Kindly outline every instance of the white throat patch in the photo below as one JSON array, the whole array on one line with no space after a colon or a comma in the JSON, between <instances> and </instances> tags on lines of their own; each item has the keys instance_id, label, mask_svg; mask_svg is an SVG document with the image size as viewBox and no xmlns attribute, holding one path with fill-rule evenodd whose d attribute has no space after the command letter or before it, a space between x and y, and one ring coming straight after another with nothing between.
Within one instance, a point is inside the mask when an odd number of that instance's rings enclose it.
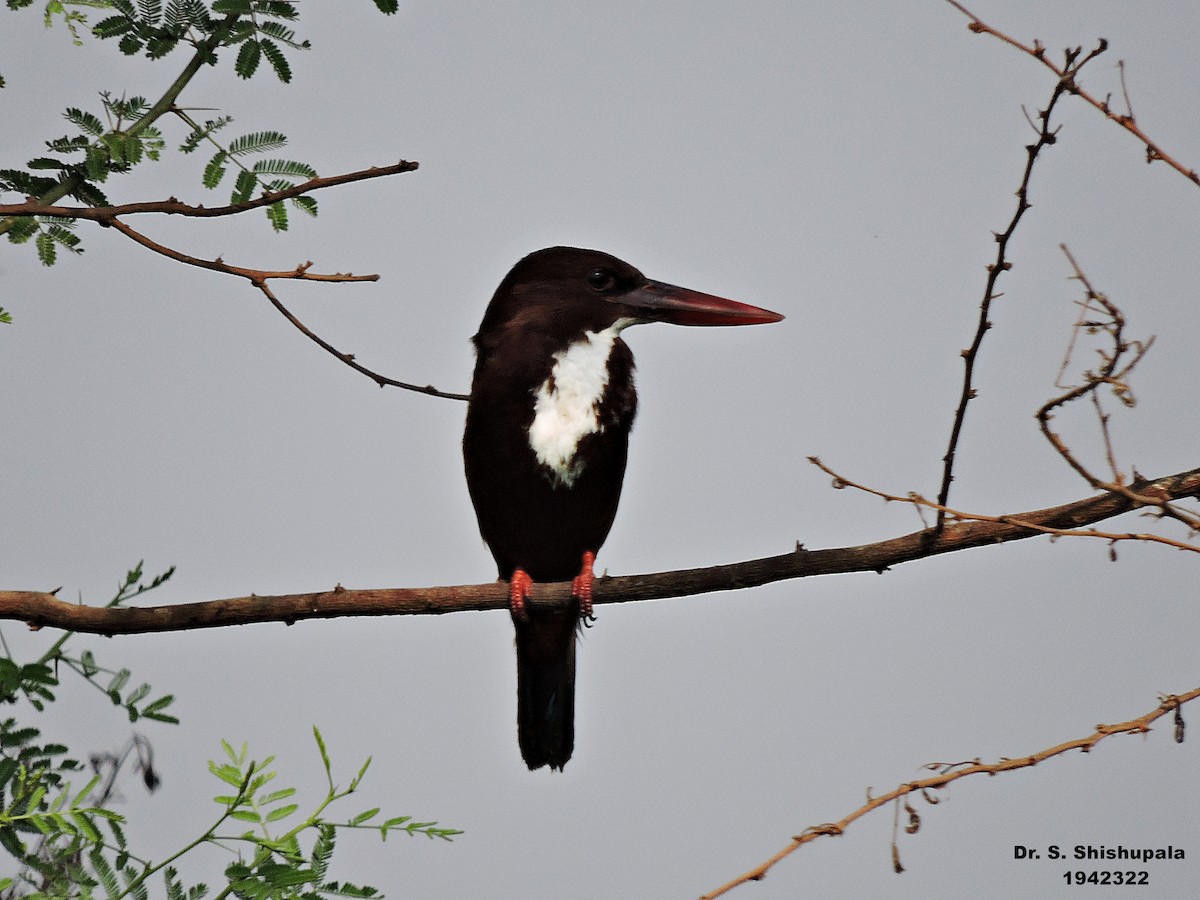
<instances>
[{"instance_id":1,"label":"white throat patch","mask_svg":"<svg viewBox=\"0 0 1200 900\"><path fill-rule=\"evenodd\" d=\"M529 444L539 462L546 467L555 487L571 487L583 471L583 462L577 458L579 443L586 435L604 431L597 415L608 385L608 361L619 332L638 320L622 318L601 332L585 332L583 337L555 355L550 377L534 391L535 413L529 432Z\"/></svg>"}]
</instances>

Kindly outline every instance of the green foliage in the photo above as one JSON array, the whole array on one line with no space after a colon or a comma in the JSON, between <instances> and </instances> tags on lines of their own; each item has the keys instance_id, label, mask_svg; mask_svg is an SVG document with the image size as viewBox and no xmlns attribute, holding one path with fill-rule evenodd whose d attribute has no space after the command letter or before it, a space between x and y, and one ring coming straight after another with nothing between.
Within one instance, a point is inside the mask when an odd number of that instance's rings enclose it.
<instances>
[{"instance_id":1,"label":"green foliage","mask_svg":"<svg viewBox=\"0 0 1200 900\"><path fill-rule=\"evenodd\" d=\"M339 829L378 828L383 839L394 830L448 840L462 831L439 827L433 822L416 822L406 816L391 818L375 827L363 824L378 814L377 807L338 823L325 818L326 809L357 791L370 762L369 758L344 790L336 786L327 749L319 729L312 729L325 771L328 791L307 816L296 821L300 805L292 800L298 794L294 787L267 789L276 777L273 756L260 762L248 761L246 744L237 749L222 740L223 760L209 762L210 772L236 792L216 796L215 801L224 807L226 818L256 826L236 836L212 837L225 843L237 841L249 845L248 852L226 867L225 874L236 896L256 898L315 898L336 896L368 898L383 896L375 887L325 880ZM296 823L282 831L286 819Z\"/></svg>"},{"instance_id":2,"label":"green foliage","mask_svg":"<svg viewBox=\"0 0 1200 900\"><path fill-rule=\"evenodd\" d=\"M152 878L168 900L200 900L210 892L206 884L183 885L172 863L203 846L237 854L223 869L227 885L218 895L268 900L317 900L328 897L382 898L374 887L329 880L327 873L340 831L378 830L382 839L396 831L449 841L461 831L400 815L380 821L377 807L343 818L333 818L329 809L358 791L371 761L367 759L344 789L337 786L324 738L314 726L313 732L324 770L326 787L305 815L296 788L279 786L274 757L252 760L244 743L239 749L223 739L219 761L209 761L209 771L223 786L214 799L221 811L215 822L184 847L158 863L130 850L124 832L126 818L106 807L116 776L133 752L147 788L153 790L159 781L151 762L150 742L138 734L121 754L91 754L95 775L77 790L72 780L85 771L64 745L43 740L40 729L13 715L0 721L0 849L15 859L19 873L0 880L3 898L149 898ZM175 724L179 721L161 711L173 701L169 694L147 703L152 690L146 683L130 691L131 674L128 669L104 670L89 650L72 657L65 649L73 634L64 634L36 660L18 662L0 632L0 703L18 705L25 701L39 714L55 701L59 671L66 666L128 712L132 721L140 718ZM127 573L107 607L117 607L166 583L175 569L146 580L141 562Z\"/></svg>"},{"instance_id":3,"label":"green foliage","mask_svg":"<svg viewBox=\"0 0 1200 900\"><path fill-rule=\"evenodd\" d=\"M11 192L50 205L67 196L89 206L106 207L110 202L101 187L111 176L127 174L143 162L160 160L167 142L156 122L169 112L192 128L178 149L187 154L205 140L216 148L201 172L201 184L212 189L221 182L231 165L240 170L230 197L234 205L260 194L283 190L317 174L311 166L291 160L277 160L247 168L238 158L246 154L268 152L282 147L287 140L279 132L257 131L238 139L251 144L222 146L212 136L232 119L224 115L199 126L191 120L175 101L203 65L217 65L222 51L231 51L235 74L247 80L266 68L285 84L293 79L291 53L310 49L310 42L297 36L294 26L300 18L300 3L279 0L47 0L44 17L47 26L64 23L76 44L85 32L102 41L113 41L121 54L160 60L179 47L191 48L193 56L165 94L156 101L101 93L101 109L93 111L72 107L64 115L77 132L45 141L50 154L29 160L23 168L0 168L0 194ZM61 248L80 253L79 241L63 222L47 223L28 215L0 219L0 231L16 244L32 242L45 266L56 262ZM288 212L281 201L264 208L268 220L276 232L288 229ZM309 197L294 197L290 205L311 216L317 215L317 202ZM388 15L399 7L395 0L374 0L378 9ZM7 0L8 9L19 10L31 6L34 0ZM92 24L87 9L103 10L103 15ZM278 140L255 143L270 134Z\"/></svg>"},{"instance_id":4,"label":"green foliage","mask_svg":"<svg viewBox=\"0 0 1200 900\"><path fill-rule=\"evenodd\" d=\"M103 807L112 781L97 790L104 780L98 772L77 792L70 778L84 770L65 745L43 739L41 729L14 714L0 722L0 847L17 861L21 873L8 881L6 896L25 896L24 888L36 885L41 897L84 897L100 885L113 897L119 894L109 889L118 877L127 884L143 867L134 865L126 845L121 816ZM0 702L18 706L24 700L35 713L41 713L56 700L60 672L64 666L90 679L101 671L87 651L77 660L65 652L72 633L64 634L36 660L17 661L0 632ZM162 585L172 574L173 569L145 582L141 563L128 572L107 606L113 607ZM128 709L161 721L177 721L160 711L172 701L169 696L145 704L151 689L146 684L117 699ZM157 777L147 765L142 774L148 788L157 783Z\"/></svg>"},{"instance_id":5,"label":"green foliage","mask_svg":"<svg viewBox=\"0 0 1200 900\"><path fill-rule=\"evenodd\" d=\"M202 139L211 143L218 148L204 168L202 182L206 188L216 188L225 177L231 163L239 169L230 198L230 203L236 205L251 200L257 190L268 194L294 187L298 180L307 180L317 177L316 169L306 164L292 160L276 159L260 160L248 166L239 158L280 149L287 144L287 136L275 131L265 131L239 136L223 146L210 136L231 120L227 119L207 122L202 126L192 123L194 129L180 148L185 153L193 151ZM287 210L281 201L265 207L268 219L276 231L286 231L288 226ZM317 215L317 203L312 197L299 196L291 199L293 206L313 216ZM284 176L267 180L262 176Z\"/></svg>"}]
</instances>

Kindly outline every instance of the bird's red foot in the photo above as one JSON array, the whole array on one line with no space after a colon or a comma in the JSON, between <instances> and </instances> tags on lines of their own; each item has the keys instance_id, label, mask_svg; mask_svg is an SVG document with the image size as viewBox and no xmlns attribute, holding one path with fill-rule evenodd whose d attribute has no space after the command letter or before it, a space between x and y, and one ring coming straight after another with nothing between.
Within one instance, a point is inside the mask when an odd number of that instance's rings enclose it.
<instances>
[{"instance_id":1,"label":"bird's red foot","mask_svg":"<svg viewBox=\"0 0 1200 900\"><path fill-rule=\"evenodd\" d=\"M595 553L586 550L583 554L580 573L574 578L572 586L572 594L578 600L580 616L584 619L585 626L594 620L592 597L593 585L595 579L593 567L595 560Z\"/></svg>"},{"instance_id":2,"label":"bird's red foot","mask_svg":"<svg viewBox=\"0 0 1200 900\"><path fill-rule=\"evenodd\" d=\"M531 577L523 570L519 568L514 570L510 583L509 597L510 601L510 612L514 621L521 622L527 621L529 617L526 604L533 581Z\"/></svg>"}]
</instances>

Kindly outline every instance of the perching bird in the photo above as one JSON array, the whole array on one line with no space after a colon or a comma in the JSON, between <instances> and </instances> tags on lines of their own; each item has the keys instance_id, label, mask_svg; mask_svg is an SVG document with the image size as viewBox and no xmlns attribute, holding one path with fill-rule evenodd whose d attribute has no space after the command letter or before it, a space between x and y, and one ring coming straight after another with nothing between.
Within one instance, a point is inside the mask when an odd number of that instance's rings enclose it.
<instances>
[{"instance_id":1,"label":"perching bird","mask_svg":"<svg viewBox=\"0 0 1200 900\"><path fill-rule=\"evenodd\" d=\"M466 479L481 533L497 563L500 578L510 584L511 615L515 625L518 672L518 737L521 753L530 770L547 765L562 770L573 750L576 627L580 618L592 615L593 562L612 525L618 506L637 401L632 353L619 334L630 325L657 321L686 325L745 325L780 321L784 317L771 311L650 280L629 264L600 251L559 247L534 252L517 263L497 288L474 339L477 355L463 441ZM555 582L571 579L579 609L533 609L526 604L532 581Z\"/></svg>"}]
</instances>

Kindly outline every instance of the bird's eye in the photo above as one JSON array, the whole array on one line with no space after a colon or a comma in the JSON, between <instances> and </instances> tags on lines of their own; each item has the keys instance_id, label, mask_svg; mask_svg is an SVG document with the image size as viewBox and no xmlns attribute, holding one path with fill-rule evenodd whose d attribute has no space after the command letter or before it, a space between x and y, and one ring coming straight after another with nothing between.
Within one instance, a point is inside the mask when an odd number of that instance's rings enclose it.
<instances>
[{"instance_id":1,"label":"bird's eye","mask_svg":"<svg viewBox=\"0 0 1200 900\"><path fill-rule=\"evenodd\" d=\"M615 278L612 272L603 268L598 268L589 272L586 279L590 286L597 291L604 291L610 289L615 284Z\"/></svg>"}]
</instances>

